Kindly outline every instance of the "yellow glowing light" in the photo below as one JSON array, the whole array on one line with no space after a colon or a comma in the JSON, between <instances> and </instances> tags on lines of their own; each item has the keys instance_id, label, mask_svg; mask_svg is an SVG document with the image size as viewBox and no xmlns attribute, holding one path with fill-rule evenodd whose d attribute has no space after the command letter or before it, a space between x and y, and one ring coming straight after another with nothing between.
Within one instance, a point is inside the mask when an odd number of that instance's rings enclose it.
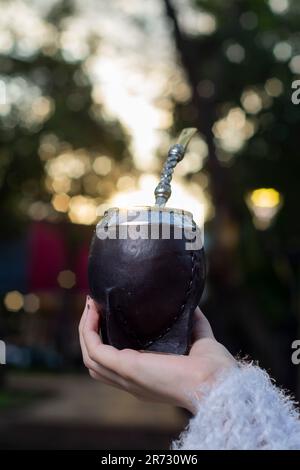
<instances>
[{"instance_id":1,"label":"yellow glowing light","mask_svg":"<svg viewBox=\"0 0 300 470\"><path fill-rule=\"evenodd\" d=\"M4 304L8 311L16 312L23 308L24 302L24 298L23 296L20 292L16 291L11 291L6 294L4 298Z\"/></svg>"},{"instance_id":2,"label":"yellow glowing light","mask_svg":"<svg viewBox=\"0 0 300 470\"><path fill-rule=\"evenodd\" d=\"M93 224L97 218L97 205L95 201L91 198L80 195L71 198L69 205L69 210L68 215L71 221L71 222L80 224L89 225Z\"/></svg>"},{"instance_id":3,"label":"yellow glowing light","mask_svg":"<svg viewBox=\"0 0 300 470\"><path fill-rule=\"evenodd\" d=\"M28 294L24 297L24 310L28 313L33 313L37 312L40 307L40 300L38 296L32 293Z\"/></svg>"},{"instance_id":4,"label":"yellow glowing light","mask_svg":"<svg viewBox=\"0 0 300 470\"><path fill-rule=\"evenodd\" d=\"M111 160L109 157L105 156L100 156L96 158L93 163L93 168L94 170L98 175L105 176L110 172L112 167Z\"/></svg>"},{"instance_id":5,"label":"yellow glowing light","mask_svg":"<svg viewBox=\"0 0 300 470\"><path fill-rule=\"evenodd\" d=\"M63 270L65 271L61 271L58 276L57 281L61 288L70 289L76 284L76 278L75 273L69 270Z\"/></svg>"},{"instance_id":6,"label":"yellow glowing light","mask_svg":"<svg viewBox=\"0 0 300 470\"><path fill-rule=\"evenodd\" d=\"M61 193L63 194L58 194L54 195L51 202L55 210L59 212L67 212L68 210L70 198L67 194Z\"/></svg>"},{"instance_id":7,"label":"yellow glowing light","mask_svg":"<svg viewBox=\"0 0 300 470\"><path fill-rule=\"evenodd\" d=\"M279 192L273 188L261 188L259 189L253 190L250 197L252 202L254 206L264 208L271 208L275 207L279 205L281 200Z\"/></svg>"},{"instance_id":8,"label":"yellow glowing light","mask_svg":"<svg viewBox=\"0 0 300 470\"><path fill-rule=\"evenodd\" d=\"M260 188L252 191L246 198L247 204L253 215L253 222L257 229L262 230L266 230L271 224L274 219L280 208L282 203L282 199L280 193L276 189L272 188Z\"/></svg>"}]
</instances>

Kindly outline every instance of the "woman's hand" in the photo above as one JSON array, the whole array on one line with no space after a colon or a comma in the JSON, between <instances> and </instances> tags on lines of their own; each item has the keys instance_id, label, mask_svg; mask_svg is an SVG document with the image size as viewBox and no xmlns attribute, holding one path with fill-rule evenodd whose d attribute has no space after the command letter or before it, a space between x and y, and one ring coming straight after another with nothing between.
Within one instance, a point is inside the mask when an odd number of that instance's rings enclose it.
<instances>
[{"instance_id":1,"label":"woman's hand","mask_svg":"<svg viewBox=\"0 0 300 470\"><path fill-rule=\"evenodd\" d=\"M127 349L119 350L109 345L104 345L98 333L101 319L92 300L89 296L79 326L80 340L84 364L89 370L91 377L102 382L124 390L143 400L163 402L186 408L194 414L197 408L196 404L200 398L198 390L200 385L212 383L220 372L236 364L235 360L223 345L216 341L208 321L198 307L195 312L193 334L193 343L188 356L146 352Z\"/></svg>"}]
</instances>

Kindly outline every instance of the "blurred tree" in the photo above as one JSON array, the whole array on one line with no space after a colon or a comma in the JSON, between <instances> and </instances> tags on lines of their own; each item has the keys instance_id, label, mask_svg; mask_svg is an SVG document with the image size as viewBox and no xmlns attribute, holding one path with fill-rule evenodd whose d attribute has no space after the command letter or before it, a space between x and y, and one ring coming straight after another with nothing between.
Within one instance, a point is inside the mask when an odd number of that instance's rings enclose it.
<instances>
[{"instance_id":1,"label":"blurred tree","mask_svg":"<svg viewBox=\"0 0 300 470\"><path fill-rule=\"evenodd\" d=\"M182 1L164 0L167 15L173 25L174 38L193 93L190 102L176 107L177 127L195 124L204 136L208 145L209 153L204 170L210 175L210 189L215 209L215 217L206 227L208 235L214 240L209 257L209 298L206 307L228 342L235 345L235 352L241 349L261 358L263 366L270 367L281 383L296 389L297 374L290 361L291 343L300 333L299 270L300 238L300 224L296 215L298 211L299 189L298 177L300 166L297 141L300 116L299 108L291 103L291 84L299 70L297 59L299 51L299 6L296 1L283 2L248 0L233 0L229 2L197 0L189 4L189 15ZM280 210L277 216L262 228L261 212L269 210L266 206ZM281 194L282 206L272 199L276 192L252 193L255 188L274 188ZM267 200L257 200L262 193ZM300 382L298 378L298 393L300 397Z\"/></svg>"},{"instance_id":2,"label":"blurred tree","mask_svg":"<svg viewBox=\"0 0 300 470\"><path fill-rule=\"evenodd\" d=\"M73 13L72 1L59 2L50 12L46 20L53 30L53 44L29 56L18 54L17 49L11 49L8 54L2 56L0 62L0 76L6 87L7 101L0 116L0 140L1 144L0 181L1 238L11 237L24 228L24 223L32 216L40 219L50 217L54 220L59 216L50 205L52 194L64 192L71 196L78 194L97 198L97 204L106 200L109 194L108 185L102 185L103 177L92 168L93 161L97 156L102 155L119 162L125 159L129 168L131 167L127 138L120 124L116 121L108 120L102 111L101 104L95 103L92 98L92 86L80 60L67 60L59 45L60 24ZM70 172L69 188L58 187L53 189L53 172L56 172L57 179L62 183L61 173L68 176L68 168L75 162L71 158L60 161L66 168L61 172L56 164L52 169L52 179L47 177L45 169L51 167L50 161L55 159L58 155L66 152L73 153L85 167L84 171ZM89 42L90 54L100 39L91 37ZM31 206L35 202L39 202L41 206ZM112 173L111 180L115 181Z\"/></svg>"}]
</instances>

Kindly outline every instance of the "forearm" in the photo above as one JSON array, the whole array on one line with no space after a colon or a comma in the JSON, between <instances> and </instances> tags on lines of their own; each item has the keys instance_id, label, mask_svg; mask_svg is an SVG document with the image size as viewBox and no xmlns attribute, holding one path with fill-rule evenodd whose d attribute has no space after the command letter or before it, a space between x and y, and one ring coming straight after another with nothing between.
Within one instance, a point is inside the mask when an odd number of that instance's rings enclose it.
<instances>
[{"instance_id":1,"label":"forearm","mask_svg":"<svg viewBox=\"0 0 300 470\"><path fill-rule=\"evenodd\" d=\"M266 372L256 366L240 364L239 367L233 367L218 378L212 387L203 387L199 390L201 398L197 404L197 413L191 420L187 429L173 445L173 449L197 449L201 450L216 449L238 450L249 449L259 449L263 450L278 449L300 449L300 425L299 414L291 399L274 385Z\"/></svg>"}]
</instances>

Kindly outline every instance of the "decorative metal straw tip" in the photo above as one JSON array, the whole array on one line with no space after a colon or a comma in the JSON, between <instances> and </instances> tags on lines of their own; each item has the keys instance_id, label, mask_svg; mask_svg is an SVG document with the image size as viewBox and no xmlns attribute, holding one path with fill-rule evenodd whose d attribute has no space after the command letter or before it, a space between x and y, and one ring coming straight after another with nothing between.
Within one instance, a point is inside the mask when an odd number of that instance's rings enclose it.
<instances>
[{"instance_id":1,"label":"decorative metal straw tip","mask_svg":"<svg viewBox=\"0 0 300 470\"><path fill-rule=\"evenodd\" d=\"M183 129L176 143L169 150L167 158L162 171L160 181L154 192L156 199L156 206L160 207L164 207L166 203L171 195L171 182L174 170L178 162L182 160L184 156L189 142L193 136L197 132L197 128L187 128Z\"/></svg>"},{"instance_id":2,"label":"decorative metal straw tip","mask_svg":"<svg viewBox=\"0 0 300 470\"><path fill-rule=\"evenodd\" d=\"M178 138L177 143L178 144L182 145L184 148L184 152L185 152L189 143L191 139L195 134L197 132L197 128L187 128L183 129Z\"/></svg>"}]
</instances>

